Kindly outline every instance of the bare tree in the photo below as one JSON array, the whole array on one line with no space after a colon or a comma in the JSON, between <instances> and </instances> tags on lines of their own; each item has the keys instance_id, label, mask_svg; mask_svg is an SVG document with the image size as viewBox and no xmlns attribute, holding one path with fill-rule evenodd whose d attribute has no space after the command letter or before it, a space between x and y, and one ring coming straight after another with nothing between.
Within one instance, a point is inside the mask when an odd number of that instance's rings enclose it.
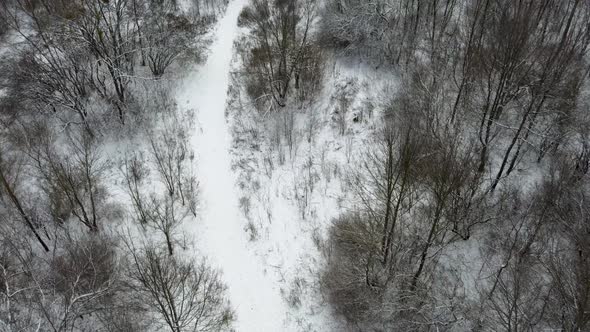
<instances>
[{"instance_id":1,"label":"bare tree","mask_svg":"<svg viewBox=\"0 0 590 332\"><path fill-rule=\"evenodd\" d=\"M59 294L59 302L60 309L56 316L50 303L40 303L41 310L50 325L57 331L67 331L89 323L88 316L109 308L102 308L103 301L114 293L118 278L117 274L119 269L116 257L116 251L114 243L107 238L91 234L87 237L64 239L65 244L63 252L57 252L50 262L50 270L47 280L43 282L47 298L53 293ZM82 321L87 317L86 322Z\"/></svg>"},{"instance_id":2,"label":"bare tree","mask_svg":"<svg viewBox=\"0 0 590 332\"><path fill-rule=\"evenodd\" d=\"M193 175L194 154L189 147L189 131L192 125L190 116L170 114L163 114L164 129L155 131L149 130L147 133L150 145L150 151L151 159L160 180L165 187L170 198L178 201L196 216L198 183L194 174Z\"/></svg>"},{"instance_id":3,"label":"bare tree","mask_svg":"<svg viewBox=\"0 0 590 332\"><path fill-rule=\"evenodd\" d=\"M587 173L577 166L580 160L562 153L553 159L546 178L537 186L532 194L526 194L514 189L504 195L509 199L501 203L496 224L487 235L487 243L481 248L485 258L478 285L481 297L480 326L484 328L502 328L508 331L548 329L560 329L566 331L584 330L590 322L588 311L590 296L588 285L590 273L587 257L589 248L587 239L588 227L584 216L587 215Z\"/></svg>"},{"instance_id":4,"label":"bare tree","mask_svg":"<svg viewBox=\"0 0 590 332\"><path fill-rule=\"evenodd\" d=\"M134 72L135 58L134 37L136 32L134 23L130 15L130 0L117 0L105 2L100 0L92 0L85 3L85 15L75 23L80 37L85 43L100 65L96 67L91 78L93 86L105 99L112 102L118 111L120 121L124 123L125 108L128 96L128 87L131 82L131 78ZM111 98L111 88L114 89L115 98Z\"/></svg>"},{"instance_id":5,"label":"bare tree","mask_svg":"<svg viewBox=\"0 0 590 332\"><path fill-rule=\"evenodd\" d=\"M229 327L233 319L233 314L225 297L225 286L221 281L218 273L204 263L197 264L191 261L182 261L175 256L170 256L153 247L148 247L141 250L134 248L130 249L133 261L130 273L134 291L141 297L149 310L157 314L169 330L174 332L191 331L215 331Z\"/></svg>"},{"instance_id":6,"label":"bare tree","mask_svg":"<svg viewBox=\"0 0 590 332\"><path fill-rule=\"evenodd\" d=\"M147 135L149 142L149 159L143 158L142 154L133 154L124 160L122 166L126 190L130 197L135 215L135 219L143 226L149 227L161 232L165 239L169 254L173 256L176 231L191 212L196 217L198 205L197 191L198 185L193 170L194 155L189 149L188 136L188 130L191 124L188 118L184 118L185 124L176 115L162 114L163 118L164 128L160 130L148 130ZM163 195L146 188L146 184L151 180L158 181L165 189ZM155 177L150 177L150 170L154 170Z\"/></svg>"},{"instance_id":7,"label":"bare tree","mask_svg":"<svg viewBox=\"0 0 590 332\"><path fill-rule=\"evenodd\" d=\"M37 317L34 312L35 304L33 295L36 291L36 285L31 284L31 268L37 261L39 257L28 237L23 237L21 233L22 229L19 225L12 222L10 215L5 213L0 208L0 216L3 222L0 228L0 323L1 329L8 331L34 329L42 324L42 318Z\"/></svg>"},{"instance_id":8,"label":"bare tree","mask_svg":"<svg viewBox=\"0 0 590 332\"><path fill-rule=\"evenodd\" d=\"M239 18L239 24L250 28L254 43L247 56L247 66L250 70L255 84L264 86L265 94L271 97L278 106L284 107L287 103L287 98L292 89L292 84L298 90L302 71L316 69L311 58L316 54L312 45L311 28L316 12L316 3L312 0L282 1L255 0L243 10ZM260 98L260 95L252 95L254 99Z\"/></svg>"},{"instance_id":9,"label":"bare tree","mask_svg":"<svg viewBox=\"0 0 590 332\"><path fill-rule=\"evenodd\" d=\"M83 132L79 138L74 132L66 138L67 147L65 151L61 150L48 132L40 127L38 132L46 137L39 137L39 141L30 145L27 153L32 160L42 182L42 188L49 198L53 219L59 223L66 222L68 217L72 215L83 225L92 231L98 231L100 216L99 212L105 199L106 193L100 182L109 166L108 161L102 156L96 140Z\"/></svg>"},{"instance_id":10,"label":"bare tree","mask_svg":"<svg viewBox=\"0 0 590 332\"><path fill-rule=\"evenodd\" d=\"M148 227L159 231L164 237L166 245L169 255L173 255L176 232L178 228L190 213L190 209L182 205L179 197L175 195L160 195L149 191L146 187L148 172L148 168L143 165L143 160L134 156L125 160L122 169L126 186L127 193L131 199L135 218L142 227Z\"/></svg>"},{"instance_id":11,"label":"bare tree","mask_svg":"<svg viewBox=\"0 0 590 332\"><path fill-rule=\"evenodd\" d=\"M147 225L156 229L164 235L169 255L173 255L174 242L175 232L182 222L187 216L189 212L187 209L182 208L174 198L168 197L164 197L163 199L159 199L152 195L149 202L149 210L147 210L148 221Z\"/></svg>"},{"instance_id":12,"label":"bare tree","mask_svg":"<svg viewBox=\"0 0 590 332\"><path fill-rule=\"evenodd\" d=\"M536 258L540 255L544 248L539 245L542 240L542 231L547 222L548 207L540 196L531 198L523 197L516 191L507 193L507 201L503 206L503 211L499 211L499 219L494 232L488 236L490 244L496 242L494 246L488 245L484 246L484 266L481 271L482 276L478 284L482 303L481 315L478 320L480 326L501 328L507 331L516 331L520 330L531 331L542 327L549 288L541 266Z\"/></svg>"},{"instance_id":13,"label":"bare tree","mask_svg":"<svg viewBox=\"0 0 590 332\"><path fill-rule=\"evenodd\" d=\"M436 57L443 57L443 54L452 49L447 45L452 42L453 34L457 33L457 22L454 18L459 12L458 0L436 0L426 1L404 0L374 0L370 1L348 0L329 0L322 12L321 33L321 38L324 43L340 52L361 57L370 60L375 60L382 64L396 64L405 63L405 67L416 61L416 54L423 51L434 62Z\"/></svg>"},{"instance_id":14,"label":"bare tree","mask_svg":"<svg viewBox=\"0 0 590 332\"><path fill-rule=\"evenodd\" d=\"M359 203L352 211L338 218L332 227L328 243L331 250L323 280L331 303L352 322L387 329L421 330L420 326L451 326L457 323L456 315L461 309L453 299L446 303L447 296L458 299L461 286L460 278L449 268L439 263L441 255L449 243L462 239L468 240L475 225L486 223L494 217L482 186L481 174L477 172L477 152L473 143L462 136L462 132L446 125L444 110L447 91L417 72L389 105L385 114L385 123L367 154L363 156L353 181L355 196Z\"/></svg>"},{"instance_id":15,"label":"bare tree","mask_svg":"<svg viewBox=\"0 0 590 332\"><path fill-rule=\"evenodd\" d=\"M37 241L47 253L50 250L46 242L40 234L39 228L25 209L25 207L21 200L17 195L14 184L10 179L8 172L11 168L6 166L7 162L3 157L3 153L0 149L0 189L0 203L2 200L2 193L6 195L15 208L27 227L32 233Z\"/></svg>"},{"instance_id":16,"label":"bare tree","mask_svg":"<svg viewBox=\"0 0 590 332\"><path fill-rule=\"evenodd\" d=\"M5 37L5 36L9 30L9 26L6 20L2 20L0 23L0 41L2 41Z\"/></svg>"},{"instance_id":17,"label":"bare tree","mask_svg":"<svg viewBox=\"0 0 590 332\"><path fill-rule=\"evenodd\" d=\"M583 167L578 166L579 160L568 158L562 155L556 159L553 168L556 176L551 178L543 192L550 198L546 201L550 208L549 217L553 222L548 225L543 240L547 248L541 259L542 265L551 279L546 318L549 326L566 331L578 331L586 329L590 326L590 262L588 258L590 254L589 228L587 218L589 214L588 193L588 175ZM583 162L588 166L588 160Z\"/></svg>"},{"instance_id":18,"label":"bare tree","mask_svg":"<svg viewBox=\"0 0 590 332\"><path fill-rule=\"evenodd\" d=\"M182 54L193 48L195 42L198 34L203 32L204 28L208 24L199 16L192 18L177 10L177 6L175 1L165 0L167 1L151 1L146 3L147 8L143 10L143 14L139 28L142 53L152 73L155 77L159 77L163 75L165 71L173 62L178 57ZM134 0L134 8L136 5L136 0Z\"/></svg>"},{"instance_id":19,"label":"bare tree","mask_svg":"<svg viewBox=\"0 0 590 332\"><path fill-rule=\"evenodd\" d=\"M27 237L23 237L19 234L20 228L3 222L0 238L0 280L3 284L0 288L0 321L3 330L25 330L70 331L97 327L96 316L111 310L110 299L115 293L119 285L118 264L116 257L116 246L112 240L102 235L93 234L77 237L73 236L68 230L60 230L51 256L43 257L32 245Z\"/></svg>"},{"instance_id":20,"label":"bare tree","mask_svg":"<svg viewBox=\"0 0 590 332\"><path fill-rule=\"evenodd\" d=\"M144 185L149 175L149 169L145 163L145 159L139 154L134 154L123 159L122 172L123 174L127 192L130 196L133 209L137 219L141 225L146 225L148 221L148 203L146 202Z\"/></svg>"},{"instance_id":21,"label":"bare tree","mask_svg":"<svg viewBox=\"0 0 590 332\"><path fill-rule=\"evenodd\" d=\"M537 3L504 1L496 2L485 1L483 12L486 19L480 22L476 29L484 29L477 33L478 39L477 50L467 49L467 58L474 52L484 54L491 50L492 57L481 57L476 61L470 62L481 75L475 83L484 94L478 97L482 112L478 121L478 136L481 146L479 169L482 173L486 168L490 151L496 149L495 144L501 146L501 161L498 167L491 188L496 188L502 178L512 171L522 155L527 144L537 138L536 129L542 124L553 121L560 112L552 112L557 104L568 105L575 94L566 93L562 90L566 85L570 91L580 80L585 68L583 56L587 49L590 35L586 23L590 12L587 6L583 6L581 0L559 1L548 0ZM479 15L481 11L475 10L473 15ZM511 137L505 141L499 139L507 136Z\"/></svg>"},{"instance_id":22,"label":"bare tree","mask_svg":"<svg viewBox=\"0 0 590 332\"><path fill-rule=\"evenodd\" d=\"M24 40L23 47L19 48L21 54L20 59L15 66L14 73L15 79L13 84L17 85L14 92L20 100L27 101L24 105L32 106L39 112L56 116L66 126L73 123L82 125L92 134L92 130L88 123L89 114L86 105L91 93L90 80L94 65L86 60L89 56L87 49L63 31L67 29L70 20L79 18L82 9L76 2L66 9L61 2L53 2L43 1L33 4L26 1L17 0L12 6L4 2L2 17ZM72 114L79 118L78 122L74 120Z\"/></svg>"},{"instance_id":23,"label":"bare tree","mask_svg":"<svg viewBox=\"0 0 590 332\"><path fill-rule=\"evenodd\" d=\"M368 153L362 166L362 172L356 176L354 181L357 195L363 207L373 219L378 220L382 226L381 253L381 260L384 265L388 265L394 240L400 235L398 221L409 212L409 203L414 198L415 180L414 168L420 153L420 144L413 138L412 129L408 128L405 132L398 132L393 126L383 128L376 141L376 148Z\"/></svg>"}]
</instances>

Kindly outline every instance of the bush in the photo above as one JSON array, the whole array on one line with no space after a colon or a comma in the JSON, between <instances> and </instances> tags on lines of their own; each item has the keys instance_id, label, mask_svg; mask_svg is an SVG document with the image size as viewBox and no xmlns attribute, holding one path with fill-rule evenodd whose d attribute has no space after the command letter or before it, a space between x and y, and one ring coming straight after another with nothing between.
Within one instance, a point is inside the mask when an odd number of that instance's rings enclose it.
<instances>
[{"instance_id":1,"label":"bush","mask_svg":"<svg viewBox=\"0 0 590 332\"><path fill-rule=\"evenodd\" d=\"M67 299L71 300L77 294L86 294L103 291L109 287L115 278L116 272L116 256L115 246L113 242L103 237L92 235L74 240L65 247L64 252L54 257L51 263L52 267L54 284L57 291L65 295Z\"/></svg>"},{"instance_id":2,"label":"bush","mask_svg":"<svg viewBox=\"0 0 590 332\"><path fill-rule=\"evenodd\" d=\"M343 215L333 223L327 242L329 253L327 265L322 275L322 285L329 301L337 313L342 315L350 321L357 322L368 321L380 304L378 298L381 294L378 278L379 263L374 254L378 249L380 239L374 225L364 219L359 214Z\"/></svg>"},{"instance_id":3,"label":"bush","mask_svg":"<svg viewBox=\"0 0 590 332\"><path fill-rule=\"evenodd\" d=\"M366 216L357 213L353 213L339 217L333 224L327 243L328 258L326 267L321 275L322 291L337 314L343 315L351 325L360 330L397 331L427 331L431 328L440 331L449 330L457 321L457 307L454 302L461 301L458 294L456 280L440 267L436 272L437 280L421 279L415 288L411 287L416 263L418 246L410 241L397 243L391 263L384 266L380 260L380 251L381 237L378 231L378 224Z\"/></svg>"},{"instance_id":4,"label":"bush","mask_svg":"<svg viewBox=\"0 0 590 332\"><path fill-rule=\"evenodd\" d=\"M96 320L99 315L116 312L115 299L116 292L121 283L116 243L111 239L101 234L92 233L80 236L67 231L57 238L63 247L55 249L55 255L49 262L46 272L41 270L31 278L33 288L37 283L40 296L35 296L37 309L44 315L48 326L61 326L60 330L86 330L99 324Z\"/></svg>"}]
</instances>

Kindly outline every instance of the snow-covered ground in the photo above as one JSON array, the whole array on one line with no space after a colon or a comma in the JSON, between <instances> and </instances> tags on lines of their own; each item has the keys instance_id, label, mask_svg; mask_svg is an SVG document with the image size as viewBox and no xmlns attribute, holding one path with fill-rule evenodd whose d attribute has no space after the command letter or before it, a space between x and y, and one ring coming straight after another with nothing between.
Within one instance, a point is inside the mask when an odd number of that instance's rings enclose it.
<instances>
[{"instance_id":1,"label":"snow-covered ground","mask_svg":"<svg viewBox=\"0 0 590 332\"><path fill-rule=\"evenodd\" d=\"M201 213L197 221L189 230L194 237L197 247L223 274L222 278L228 286L228 294L237 317L235 327L236 331L282 331L289 330L283 323L286 313L286 307L275 281L265 272L267 267L262 265L249 246L248 238L238 205L238 199L235 174L231 171L231 161L230 150L231 138L225 116L226 99L229 81L229 72L233 51L233 42L237 32L237 17L247 0L234 0L229 6L225 16L218 23L216 31L216 39L211 47L207 62L203 65L195 68L193 73L188 76L177 100L182 107L196 110L196 131L193 142L197 159L198 178L200 185Z\"/></svg>"},{"instance_id":2,"label":"snow-covered ground","mask_svg":"<svg viewBox=\"0 0 590 332\"><path fill-rule=\"evenodd\" d=\"M322 243L332 219L344 210L346 191L342 183L350 158L360 150L376 120L372 112L379 106L371 104L382 91L391 89L392 76L381 77L374 71L340 62L326 76L323 90L315 103L296 115L297 147L282 164L275 160L269 170L268 159L278 158L267 144L270 135L268 119L251 109L244 95L236 94L238 82L230 81L230 71L239 73L241 65L233 47L234 42L241 32L237 25L237 16L248 0L235 0L230 3L225 16L218 22L206 64L195 67L182 84L177 99L181 111L196 110L196 128L192 143L196 153L200 196L201 212L196 221L186 228L198 251L223 272L222 278L228 286L228 294L237 317L235 331L342 331L344 327L321 296L319 276L323 261ZM340 96L352 89L351 112L346 115L346 122L351 123L344 136L332 121ZM306 122L317 122L313 140L305 141ZM257 140L242 131L262 130ZM357 123L353 119L358 115L365 119ZM383 83L375 90L375 80ZM249 128L239 128L244 120ZM317 114L317 118L309 119L310 114ZM252 149L250 144L263 147Z\"/></svg>"},{"instance_id":3,"label":"snow-covered ground","mask_svg":"<svg viewBox=\"0 0 590 332\"><path fill-rule=\"evenodd\" d=\"M240 175L238 179L241 209L246 218L252 248L277 281L284 299L288 304L286 325L295 331L343 331L348 330L340 317L335 316L321 291L321 273L327 252L324 243L332 220L354 205L346 176L364 150L381 114L380 96L396 89L397 80L394 74L384 75L362 64L351 65L344 59L329 59L330 65L326 67L323 87L314 102L300 109L296 107L287 107L278 112L257 111L250 101L240 80L242 65L238 56L232 67L234 79L231 84L228 111L234 141L232 148L233 166ZM292 111L295 120L290 134L284 131ZM346 127L342 135L338 117L345 117ZM344 97L349 105L348 112L340 113ZM290 148L286 135L292 135L293 142Z\"/></svg>"}]
</instances>

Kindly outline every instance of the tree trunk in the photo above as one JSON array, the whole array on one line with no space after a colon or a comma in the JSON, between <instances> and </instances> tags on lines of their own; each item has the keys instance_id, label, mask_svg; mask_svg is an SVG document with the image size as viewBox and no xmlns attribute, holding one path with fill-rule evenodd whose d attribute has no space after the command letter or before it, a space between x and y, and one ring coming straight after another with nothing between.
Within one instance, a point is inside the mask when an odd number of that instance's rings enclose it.
<instances>
[{"instance_id":1,"label":"tree trunk","mask_svg":"<svg viewBox=\"0 0 590 332\"><path fill-rule=\"evenodd\" d=\"M0 181L5 189L9 197L15 206L27 226L32 232L39 243L43 248L46 252L50 252L49 248L38 233L32 222L26 213L8 182L1 168L0 169Z\"/></svg>"}]
</instances>

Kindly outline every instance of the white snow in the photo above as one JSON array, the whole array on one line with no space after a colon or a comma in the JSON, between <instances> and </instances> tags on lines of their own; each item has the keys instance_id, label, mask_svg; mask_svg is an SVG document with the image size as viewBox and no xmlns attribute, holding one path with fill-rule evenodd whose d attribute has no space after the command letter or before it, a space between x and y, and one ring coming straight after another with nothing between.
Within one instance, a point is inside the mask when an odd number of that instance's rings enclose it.
<instances>
[{"instance_id":1,"label":"white snow","mask_svg":"<svg viewBox=\"0 0 590 332\"><path fill-rule=\"evenodd\" d=\"M247 0L234 0L228 7L225 17L218 22L216 33L217 39L211 47L207 62L188 76L185 85L178 98L179 104L196 111L197 128L193 143L197 158L198 179L200 184L201 214L189 229L199 251L207 257L211 263L223 272L222 279L228 286L229 298L238 318L234 326L238 332L257 331L283 331L288 330L284 325L287 309L275 280L265 272L266 268L254 253L248 242L248 235L244 230L244 222L238 206L238 191L236 187L236 177L231 168L231 157L230 153L231 137L225 117L226 100L229 82L229 73L233 50L233 41L238 32L237 17Z\"/></svg>"},{"instance_id":2,"label":"white snow","mask_svg":"<svg viewBox=\"0 0 590 332\"><path fill-rule=\"evenodd\" d=\"M241 67L239 56L232 69L237 73L230 89L229 119L233 132L234 143L232 153L234 166L240 174L239 181L240 195L246 204L242 212L250 224L251 246L277 282L288 305L285 324L293 331L339 331L348 330L343 319L334 313L321 292L320 276L325 262L325 240L332 220L356 203L351 198L346 176L357 155L365 150L371 132L381 118L376 115L380 110L379 97L383 91L395 91L397 81L394 75L380 75L374 70L357 65L351 67L345 63L335 62L324 78L325 82L317 100L303 110L285 108L278 112L258 112L252 105L240 79L239 71ZM350 99L350 111L347 118L348 128L343 136L334 125L333 112L343 94ZM291 154L284 137L283 116L294 111L295 122L293 131L294 147ZM312 115L315 122L313 139L309 142L307 125ZM363 120L358 122L352 120L352 113L363 113ZM284 161L279 161L282 153ZM281 141L277 147L277 138Z\"/></svg>"}]
</instances>

